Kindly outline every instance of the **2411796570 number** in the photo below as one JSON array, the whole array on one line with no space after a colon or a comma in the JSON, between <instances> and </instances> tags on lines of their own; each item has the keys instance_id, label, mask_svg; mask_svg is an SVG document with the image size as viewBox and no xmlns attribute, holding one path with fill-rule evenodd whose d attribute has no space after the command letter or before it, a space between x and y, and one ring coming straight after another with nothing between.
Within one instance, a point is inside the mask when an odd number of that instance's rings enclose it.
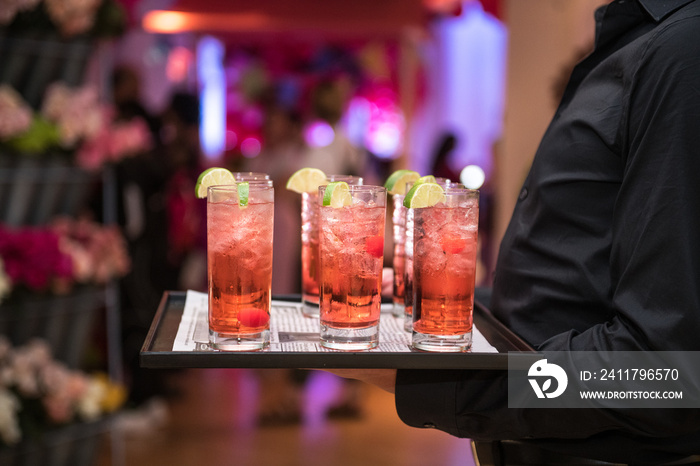
<instances>
[{"instance_id":1,"label":"2411796570 number","mask_svg":"<svg viewBox=\"0 0 700 466\"><path fill-rule=\"evenodd\" d=\"M634 368L632 369L601 369L599 380L604 381L608 380L613 381L617 380L622 381L663 381L668 380L677 381L679 378L679 373L677 369L662 368L652 369L640 369ZM591 374L587 371L582 371L581 380L586 380ZM593 373L593 378L595 378L595 373ZM589 374L583 374L587 372Z\"/></svg>"}]
</instances>

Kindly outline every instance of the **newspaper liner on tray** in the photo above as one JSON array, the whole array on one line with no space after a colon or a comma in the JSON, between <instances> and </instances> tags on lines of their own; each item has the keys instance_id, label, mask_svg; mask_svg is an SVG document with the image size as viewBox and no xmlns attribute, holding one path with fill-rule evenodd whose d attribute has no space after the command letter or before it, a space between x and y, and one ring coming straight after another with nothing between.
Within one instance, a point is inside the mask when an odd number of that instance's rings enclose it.
<instances>
[{"instance_id":1,"label":"newspaper liner on tray","mask_svg":"<svg viewBox=\"0 0 700 466\"><path fill-rule=\"evenodd\" d=\"M320 346L319 339L319 318L310 318L303 315L301 308L301 303L273 300L270 321L271 339L269 351L276 352L334 352ZM183 313L172 350L177 351L214 351L208 345L208 301L206 293L188 290ZM379 345L368 352L410 352L411 335L403 329L403 319L391 315L391 305L383 306L380 324ZM496 353L497 351L474 326L473 332L472 353Z\"/></svg>"}]
</instances>

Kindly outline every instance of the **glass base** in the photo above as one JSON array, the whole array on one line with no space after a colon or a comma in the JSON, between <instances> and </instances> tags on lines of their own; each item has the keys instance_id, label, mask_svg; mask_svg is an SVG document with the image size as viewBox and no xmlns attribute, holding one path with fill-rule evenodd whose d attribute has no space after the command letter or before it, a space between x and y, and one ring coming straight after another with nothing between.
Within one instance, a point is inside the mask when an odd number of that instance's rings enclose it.
<instances>
[{"instance_id":1,"label":"glass base","mask_svg":"<svg viewBox=\"0 0 700 466\"><path fill-rule=\"evenodd\" d=\"M339 350L354 351L360 351L374 348L378 345L379 337L379 325L378 323L370 327L348 329L350 328L338 328L332 327L321 323L320 342L322 347Z\"/></svg>"},{"instance_id":2,"label":"glass base","mask_svg":"<svg viewBox=\"0 0 700 466\"><path fill-rule=\"evenodd\" d=\"M320 311L319 304L316 302L305 300L303 300L302 305L302 312L304 316L312 318L320 318Z\"/></svg>"},{"instance_id":3,"label":"glass base","mask_svg":"<svg viewBox=\"0 0 700 466\"><path fill-rule=\"evenodd\" d=\"M392 314L396 317L399 318L403 316L405 312L405 308L404 304L396 302L393 302Z\"/></svg>"},{"instance_id":4,"label":"glass base","mask_svg":"<svg viewBox=\"0 0 700 466\"><path fill-rule=\"evenodd\" d=\"M220 333L209 329L209 346L214 349L222 351L258 351L267 347L270 342L270 330L265 330L259 333L243 334L244 335Z\"/></svg>"},{"instance_id":5,"label":"glass base","mask_svg":"<svg viewBox=\"0 0 700 466\"><path fill-rule=\"evenodd\" d=\"M406 313L404 315L404 329L405 331L410 333L413 331L413 327L412 323L413 321L412 314Z\"/></svg>"},{"instance_id":6,"label":"glass base","mask_svg":"<svg viewBox=\"0 0 700 466\"><path fill-rule=\"evenodd\" d=\"M466 352L470 351L472 343L472 332L458 335L433 335L425 334L413 331L412 340L412 347L418 350L433 352Z\"/></svg>"}]
</instances>

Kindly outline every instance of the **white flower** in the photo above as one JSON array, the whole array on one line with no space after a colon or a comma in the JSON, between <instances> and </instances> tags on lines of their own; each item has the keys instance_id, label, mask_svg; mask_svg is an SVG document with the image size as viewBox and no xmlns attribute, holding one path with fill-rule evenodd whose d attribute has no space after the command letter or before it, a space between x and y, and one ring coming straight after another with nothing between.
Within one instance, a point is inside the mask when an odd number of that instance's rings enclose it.
<instances>
[{"instance_id":1,"label":"white flower","mask_svg":"<svg viewBox=\"0 0 700 466\"><path fill-rule=\"evenodd\" d=\"M99 418L101 414L101 404L106 395L107 389L106 385L95 378L91 378L88 382L87 388L84 394L78 401L76 409L78 413L84 420L89 421Z\"/></svg>"},{"instance_id":2,"label":"white flower","mask_svg":"<svg viewBox=\"0 0 700 466\"><path fill-rule=\"evenodd\" d=\"M40 396L44 381L39 379L42 373L42 369L52 365L50 350L46 342L38 339L34 339L17 349L11 353L11 362L5 369L3 375L3 379L14 385L22 396L33 397Z\"/></svg>"},{"instance_id":3,"label":"white flower","mask_svg":"<svg viewBox=\"0 0 700 466\"><path fill-rule=\"evenodd\" d=\"M0 387L0 437L6 444L10 445L21 441L21 431L18 422L17 412L19 411L21 406L19 400L11 392L4 388Z\"/></svg>"}]
</instances>

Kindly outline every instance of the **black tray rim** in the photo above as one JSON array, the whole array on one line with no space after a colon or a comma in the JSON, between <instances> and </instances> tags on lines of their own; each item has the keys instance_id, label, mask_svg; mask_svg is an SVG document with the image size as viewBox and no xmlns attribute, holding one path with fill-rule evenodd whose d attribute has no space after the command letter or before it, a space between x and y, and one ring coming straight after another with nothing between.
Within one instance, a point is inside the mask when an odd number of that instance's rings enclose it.
<instances>
[{"instance_id":1,"label":"black tray rim","mask_svg":"<svg viewBox=\"0 0 700 466\"><path fill-rule=\"evenodd\" d=\"M255 352L159 351L153 350L159 329L168 310L175 303L184 305L186 291L165 291L163 295L140 352L140 367L155 369L190 368L234 368L277 369L284 368L307 369L343 369L356 368L379 369L383 368L406 369L469 369L502 370L527 367L540 358L537 352L504 325L481 303L475 302L474 323L492 345L498 349L499 353L431 353L418 351L401 353L375 352L351 352L337 351L316 353L302 352L279 352L261 351ZM301 297L294 295L273 296L273 300L299 302Z\"/></svg>"}]
</instances>

